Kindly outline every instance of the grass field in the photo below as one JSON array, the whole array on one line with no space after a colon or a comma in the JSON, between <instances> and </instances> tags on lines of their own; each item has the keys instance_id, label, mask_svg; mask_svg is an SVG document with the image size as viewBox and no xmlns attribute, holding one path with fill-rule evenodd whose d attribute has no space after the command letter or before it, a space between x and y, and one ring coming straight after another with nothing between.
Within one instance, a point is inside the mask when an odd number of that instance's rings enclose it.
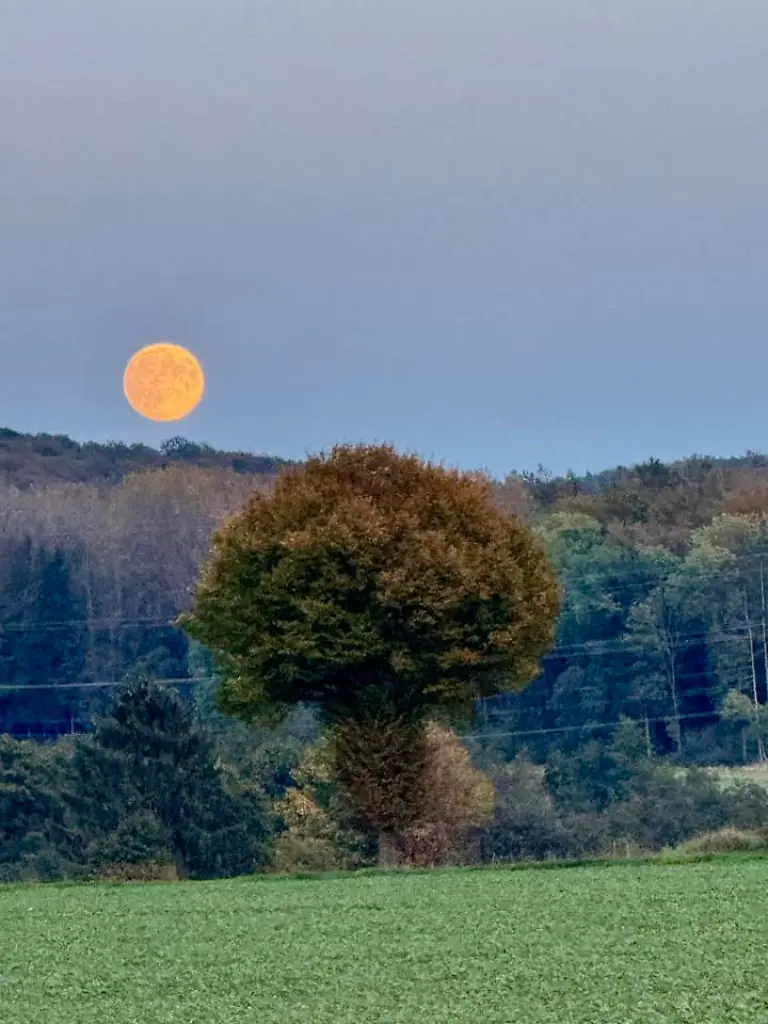
<instances>
[{"instance_id":1,"label":"grass field","mask_svg":"<svg viewBox=\"0 0 768 1024\"><path fill-rule=\"evenodd\" d=\"M745 782L750 782L768 788L768 764L757 763L741 767L731 768L717 767L710 770L718 775L723 785L730 786Z\"/></svg>"},{"instance_id":2,"label":"grass field","mask_svg":"<svg viewBox=\"0 0 768 1024\"><path fill-rule=\"evenodd\" d=\"M416 1024L757 1024L768 1019L768 976L766 972L768 860L734 860L673 866L639 865L520 871L496 870L298 880L260 879L208 883L0 888L0 1018L4 1024L277 1024Z\"/></svg>"}]
</instances>

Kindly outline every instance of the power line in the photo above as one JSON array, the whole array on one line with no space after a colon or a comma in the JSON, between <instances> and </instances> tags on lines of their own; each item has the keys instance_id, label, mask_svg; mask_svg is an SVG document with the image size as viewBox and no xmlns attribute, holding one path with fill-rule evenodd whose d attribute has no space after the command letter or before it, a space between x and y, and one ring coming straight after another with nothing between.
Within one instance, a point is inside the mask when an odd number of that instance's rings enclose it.
<instances>
[{"instance_id":1,"label":"power line","mask_svg":"<svg viewBox=\"0 0 768 1024\"><path fill-rule=\"evenodd\" d=\"M108 688L118 688L126 684L126 679L89 682L42 683L18 683L0 684L0 692L22 692L48 690L74 690ZM200 685L204 683L217 681L215 677L209 676L201 676L197 677L184 677L152 679L154 683L165 685Z\"/></svg>"},{"instance_id":2,"label":"power line","mask_svg":"<svg viewBox=\"0 0 768 1024\"><path fill-rule=\"evenodd\" d=\"M529 730L519 730L508 732L489 731L484 733L476 733L462 734L461 739L483 739L510 738L529 735L538 735L615 728L625 724L626 718L624 720L575 726L552 727ZM693 712L685 715L629 720L642 724L667 724L671 721L675 722L695 719L712 718L714 712Z\"/></svg>"},{"instance_id":3,"label":"power line","mask_svg":"<svg viewBox=\"0 0 768 1024\"><path fill-rule=\"evenodd\" d=\"M571 701L567 700L560 701L551 697L542 704L495 708L485 706L484 713L491 717L510 717L514 715L529 716L540 714L554 714L574 711L586 703L580 700ZM606 701L595 701L595 706L601 702L614 705L633 704L653 705L672 698L670 691L660 692L656 695L616 695L616 699L611 699L613 695L608 692L602 687L584 687L565 691L566 697L580 697L587 693L605 693ZM678 694L678 699L682 702L692 698L710 696L715 698L722 687L715 685L682 690ZM698 678L698 676L692 676L688 678Z\"/></svg>"},{"instance_id":4,"label":"power line","mask_svg":"<svg viewBox=\"0 0 768 1024\"><path fill-rule=\"evenodd\" d=\"M14 630L24 631L34 629L41 630L74 627L99 627L110 628L140 626L175 626L175 619L164 616L138 617L121 619L107 616L100 618L83 618L64 620L57 620L34 623L0 623L0 632ZM620 594L628 590L638 589L658 581L667 582L670 570L659 568L659 571L647 570L631 570L621 574L628 577L641 577L637 582L622 583L602 587L600 593L604 595ZM689 578L692 583L702 580L725 578L729 570L743 564L747 565L751 564L758 565L768 559L768 552L763 555L734 556L728 566L717 570L692 573ZM602 573L584 574L579 577L579 582L603 582L606 576L614 575L615 569Z\"/></svg>"},{"instance_id":5,"label":"power line","mask_svg":"<svg viewBox=\"0 0 768 1024\"><path fill-rule=\"evenodd\" d=\"M652 653L653 649L651 643L640 645L628 643L631 636L624 635L608 640L594 640L568 645L561 645L554 647L544 655L542 661L583 653L598 656L627 653ZM721 630L717 632L699 631L676 634L675 640L663 643L663 647L676 649L690 646L690 642L697 641L708 644L740 639L748 639L748 629L746 625ZM653 634L646 634L649 640L653 642ZM637 633L638 638L642 635Z\"/></svg>"},{"instance_id":6,"label":"power line","mask_svg":"<svg viewBox=\"0 0 768 1024\"><path fill-rule=\"evenodd\" d=\"M0 692L16 692L23 693L41 691L81 690L118 688L126 684L125 679L88 682L50 683L22 683L0 684ZM531 705L508 708L489 708L488 713L491 718L503 717L518 714L527 718L543 716L573 709L574 705L566 703L558 706L551 697L543 706ZM219 681L217 676L196 676L152 679L158 685L179 685L196 686ZM627 694L620 697L617 704L638 703L654 703L668 695L647 696ZM717 686L710 686L684 690L679 695L681 701L696 696L715 696ZM603 687L591 686L587 687L577 687L565 692L569 695L577 696L589 692L605 692ZM699 678L700 673L690 673L676 678ZM510 693L509 696L521 696L526 691L522 691L518 694ZM478 702L485 701L493 698L480 698ZM596 727L606 727L611 723L607 723ZM716 712L705 712L710 716ZM682 718L686 716L672 716Z\"/></svg>"},{"instance_id":7,"label":"power line","mask_svg":"<svg viewBox=\"0 0 768 1024\"><path fill-rule=\"evenodd\" d=\"M84 619L56 622L24 623L12 623L0 624L0 634L7 632L44 632L73 627L93 627L112 630L132 628L168 628L179 629L174 620L163 617L156 618L116 620L112 619ZM572 644L557 645L544 655L544 660L567 656L584 652L594 656L618 653L646 653L649 645L631 645L632 634L626 634L607 640L590 640ZM687 641L699 640L708 643L734 638L746 638L748 633L746 625L721 630L717 633L702 631L676 634L674 640L666 644L667 648L687 646ZM653 634L647 634L650 640Z\"/></svg>"},{"instance_id":8,"label":"power line","mask_svg":"<svg viewBox=\"0 0 768 1024\"><path fill-rule=\"evenodd\" d=\"M54 631L66 628L118 629L139 627L152 628L160 628L167 627L178 628L175 624L175 620L164 617L157 616L148 618L120 619L107 618L97 619L79 619L55 621L45 621L29 623L0 623L0 634L7 632L38 632Z\"/></svg>"},{"instance_id":9,"label":"power line","mask_svg":"<svg viewBox=\"0 0 768 1024\"><path fill-rule=\"evenodd\" d=\"M141 627L176 628L175 619L164 616L152 616L120 619L112 617L92 618L84 618L27 623L10 622L0 623L0 633L14 631L44 631L65 628L100 628L111 629ZM643 570L631 570L624 574L629 577L640 576L639 582L620 583L613 586L603 586L600 591L601 595L608 596L642 588L655 582L667 582L669 570L661 568L657 571ZM758 564L765 561L767 555L734 556L728 567L709 572L698 572L691 575L690 582L712 579L724 579L729 570L741 564ZM606 575L614 574L612 569L611 572L580 575L579 582L602 582ZM580 647L585 645L568 645Z\"/></svg>"},{"instance_id":10,"label":"power line","mask_svg":"<svg viewBox=\"0 0 768 1024\"><path fill-rule=\"evenodd\" d=\"M613 648L598 650L591 649L592 641L584 644L560 648L553 648L542 660L553 660L582 653L587 654L590 658L607 656L613 654L652 654L648 647L622 644ZM12 683L0 684L0 690L37 690L78 688L83 689L116 686L122 685L124 679L98 681L53 683ZM740 630L713 636L708 636L695 633L684 635L681 641L666 646L673 648L683 648L688 646L687 640L700 639L703 643L724 642L728 640L748 640L748 634ZM161 683L186 683L213 682L218 677L212 676L202 677L181 677L155 680ZM599 692L604 687L591 685L569 688L568 693ZM701 671L685 673L677 672L674 677L678 681L690 678L698 678L709 673ZM694 691L685 691L681 696L685 697ZM516 691L509 691L509 696L516 696ZM710 673L715 676L719 673L714 671Z\"/></svg>"}]
</instances>

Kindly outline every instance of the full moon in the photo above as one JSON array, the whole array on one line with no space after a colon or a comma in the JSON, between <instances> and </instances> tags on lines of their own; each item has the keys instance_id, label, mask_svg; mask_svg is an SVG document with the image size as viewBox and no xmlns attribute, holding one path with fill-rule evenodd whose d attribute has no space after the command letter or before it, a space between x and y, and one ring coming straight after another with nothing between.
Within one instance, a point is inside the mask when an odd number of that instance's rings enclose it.
<instances>
[{"instance_id":1,"label":"full moon","mask_svg":"<svg viewBox=\"0 0 768 1024\"><path fill-rule=\"evenodd\" d=\"M181 419L190 414L201 401L205 388L205 377L201 364L194 354L182 346L168 342L159 342L145 347L136 352L126 367L123 382L125 396L134 410L144 417L157 422L168 422Z\"/></svg>"}]
</instances>

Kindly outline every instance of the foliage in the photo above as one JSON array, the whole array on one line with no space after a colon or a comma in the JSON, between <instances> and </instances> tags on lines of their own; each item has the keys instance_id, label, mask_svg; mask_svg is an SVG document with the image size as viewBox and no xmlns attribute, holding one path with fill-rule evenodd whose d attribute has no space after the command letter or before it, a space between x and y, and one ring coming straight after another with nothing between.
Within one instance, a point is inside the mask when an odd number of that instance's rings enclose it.
<instances>
[{"instance_id":1,"label":"foliage","mask_svg":"<svg viewBox=\"0 0 768 1024\"><path fill-rule=\"evenodd\" d=\"M557 572L562 598L557 648L543 658L542 670L527 688L482 699L475 740L465 740L496 787L496 808L477 855L491 859L583 854L658 842L724 821L741 828L761 827L765 812L760 793L740 785L730 804L699 775L690 778L673 766L759 766L766 743L768 538L768 458L752 453L739 460L690 459L668 466L655 461L584 477L513 473L501 482L485 481L496 507L533 525ZM220 807L225 829L233 799L240 815L248 805L270 835L276 827L270 808L296 788L296 771L318 740L322 723L305 703L296 707L278 729L235 722L212 705L217 673L210 651L170 624L183 609L209 549L210 534L257 490L269 494L279 463L173 438L161 453L137 444L84 445L53 435L27 436L0 430L0 732L47 743L6 746L0 853L5 877L70 877L99 870L143 873L154 856L160 873L178 869L162 860L175 857L169 832L118 754L70 736L89 732L108 713L113 687L130 673L184 681L176 687L184 702L195 697L195 727L208 736L219 781L229 796ZM354 778L381 825L394 828L431 794L418 782L427 762L423 731L409 731L384 708L334 734L373 762L377 748L382 775ZM410 782L387 755L397 738L414 769ZM108 766L110 774L101 811L94 811L94 786ZM626 758L615 744L629 727L639 754ZM123 867L106 866L109 857L123 858ZM475 692L489 692L482 679ZM126 866L126 856L144 863Z\"/></svg>"},{"instance_id":2,"label":"foliage","mask_svg":"<svg viewBox=\"0 0 768 1024\"><path fill-rule=\"evenodd\" d=\"M344 722L384 706L404 715L456 705L465 710L476 696L529 680L549 642L556 601L554 582L543 554L523 526L495 512L480 481L397 454L389 447L340 447L279 478L273 495L259 495L215 537L215 556L199 584L194 611L182 619L189 632L216 652L226 671L221 700L230 710L250 719L301 701L318 702L328 722Z\"/></svg>"},{"instance_id":3,"label":"foliage","mask_svg":"<svg viewBox=\"0 0 768 1024\"><path fill-rule=\"evenodd\" d=\"M557 601L556 586L544 553L522 522L506 517L491 504L488 485L477 478L425 464L388 447L341 446L278 478L273 495L259 495L215 537L215 553L198 586L194 609L181 620L192 636L214 651L223 675L220 694L221 708L246 720L279 720L291 705L313 702L332 731L338 774L358 812L378 831L396 833L420 818L420 778L426 757L422 723L437 713L469 713L476 698L528 683L552 638Z\"/></svg>"},{"instance_id":4,"label":"foliage","mask_svg":"<svg viewBox=\"0 0 768 1024\"><path fill-rule=\"evenodd\" d=\"M485 853L487 860L500 861L544 860L553 857L565 857L574 852L574 842L560 814L546 782L544 769L531 761L523 752L510 763L495 766L490 772L495 790L494 814L488 830Z\"/></svg>"},{"instance_id":5,"label":"foliage","mask_svg":"<svg viewBox=\"0 0 768 1024\"><path fill-rule=\"evenodd\" d=\"M276 806L276 812L282 820L284 831L278 836L274 866L281 872L311 872L356 868L369 865L372 861L371 845L364 834L356 829L354 820L348 812L332 774L333 759L329 747L325 744L308 751L300 764L292 774L293 785L287 789L283 798Z\"/></svg>"},{"instance_id":6,"label":"foliage","mask_svg":"<svg viewBox=\"0 0 768 1024\"><path fill-rule=\"evenodd\" d=\"M546 780L556 801L574 811L602 811L616 801L629 797L638 772L644 767L645 749L643 738L636 724L626 720L610 744L602 743L598 740L590 740L571 756L555 751L546 766Z\"/></svg>"},{"instance_id":7,"label":"foliage","mask_svg":"<svg viewBox=\"0 0 768 1024\"><path fill-rule=\"evenodd\" d=\"M66 829L65 807L60 795L66 784L66 767L57 752L30 742L18 742L8 737L0 737L0 880L51 879L63 877L70 867L61 851L62 839Z\"/></svg>"},{"instance_id":8,"label":"foliage","mask_svg":"<svg viewBox=\"0 0 768 1024\"><path fill-rule=\"evenodd\" d=\"M385 854L389 865L432 866L478 860L476 839L492 817L495 790L489 779L472 765L469 752L452 731L431 722L425 732L425 765L419 783L425 789L420 820L404 832ZM278 840L276 864L279 870L324 870L359 867L370 863L374 850L349 805L348 791L341 791L334 775L334 751L328 743L310 751L294 775L295 786L289 789L277 809L287 827Z\"/></svg>"},{"instance_id":9,"label":"foliage","mask_svg":"<svg viewBox=\"0 0 768 1024\"><path fill-rule=\"evenodd\" d=\"M119 696L111 714L100 722L93 737L81 740L75 754L76 789L72 800L80 826L88 838L78 851L83 862L89 865L175 861L191 878L250 873L266 860L267 812L260 790L229 776L216 766L212 740L193 722L192 713L174 692L140 678L128 684Z\"/></svg>"},{"instance_id":10,"label":"foliage","mask_svg":"<svg viewBox=\"0 0 768 1024\"><path fill-rule=\"evenodd\" d=\"M545 760L551 747L568 754L588 738L609 736L593 728L626 716L645 723L652 752L699 764L745 762L760 754L757 735L720 719L723 700L730 689L767 703L762 560L767 556L768 458L750 452L742 459L717 460L698 457L663 466L658 460L590 475L510 474L504 482L489 482L489 492L497 506L534 524L555 562L564 594L558 650L544 659L544 672L522 692L485 701L486 712L502 734L525 733L506 741L508 757L526 746L537 760ZM195 455L183 439L170 439L167 456L137 444L84 445L53 435L27 436L6 429L0 438L0 466L3 472L0 541L0 685L14 688L0 692L0 731L38 739L90 729L94 715L105 712L110 691L96 687L53 691L54 684L121 680L131 670L173 679L210 675L212 666L189 652L185 634L167 625L181 612L207 552L211 532L256 489L269 490L280 461L213 451L203 444ZM169 457L178 448L187 453L183 459Z\"/></svg>"},{"instance_id":11,"label":"foliage","mask_svg":"<svg viewBox=\"0 0 768 1024\"><path fill-rule=\"evenodd\" d=\"M747 853L768 850L768 834L763 832L726 827L716 831L703 833L681 843L670 851L664 851L665 859L674 859L675 855L685 857L713 856L734 853Z\"/></svg>"},{"instance_id":12,"label":"foliage","mask_svg":"<svg viewBox=\"0 0 768 1024\"><path fill-rule=\"evenodd\" d=\"M403 851L406 863L421 866L434 866L466 862L478 859L475 840L489 823L493 814L495 793L493 783L472 764L469 752L453 731L431 722L426 729L426 750L425 765L420 784L425 789L419 821L405 832Z\"/></svg>"}]
</instances>

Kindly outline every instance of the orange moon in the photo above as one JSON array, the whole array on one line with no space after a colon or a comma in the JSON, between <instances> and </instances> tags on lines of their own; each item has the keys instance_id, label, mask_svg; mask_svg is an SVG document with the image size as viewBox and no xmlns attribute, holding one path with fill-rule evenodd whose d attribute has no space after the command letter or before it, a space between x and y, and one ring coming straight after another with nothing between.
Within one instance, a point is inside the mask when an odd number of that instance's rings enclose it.
<instances>
[{"instance_id":1,"label":"orange moon","mask_svg":"<svg viewBox=\"0 0 768 1024\"><path fill-rule=\"evenodd\" d=\"M123 382L124 393L129 403L135 411L146 418L158 422L168 422L181 419L190 414L201 402L205 389L205 376L200 362L192 352L182 346L168 342L159 342L145 347L136 352L126 366Z\"/></svg>"}]
</instances>

